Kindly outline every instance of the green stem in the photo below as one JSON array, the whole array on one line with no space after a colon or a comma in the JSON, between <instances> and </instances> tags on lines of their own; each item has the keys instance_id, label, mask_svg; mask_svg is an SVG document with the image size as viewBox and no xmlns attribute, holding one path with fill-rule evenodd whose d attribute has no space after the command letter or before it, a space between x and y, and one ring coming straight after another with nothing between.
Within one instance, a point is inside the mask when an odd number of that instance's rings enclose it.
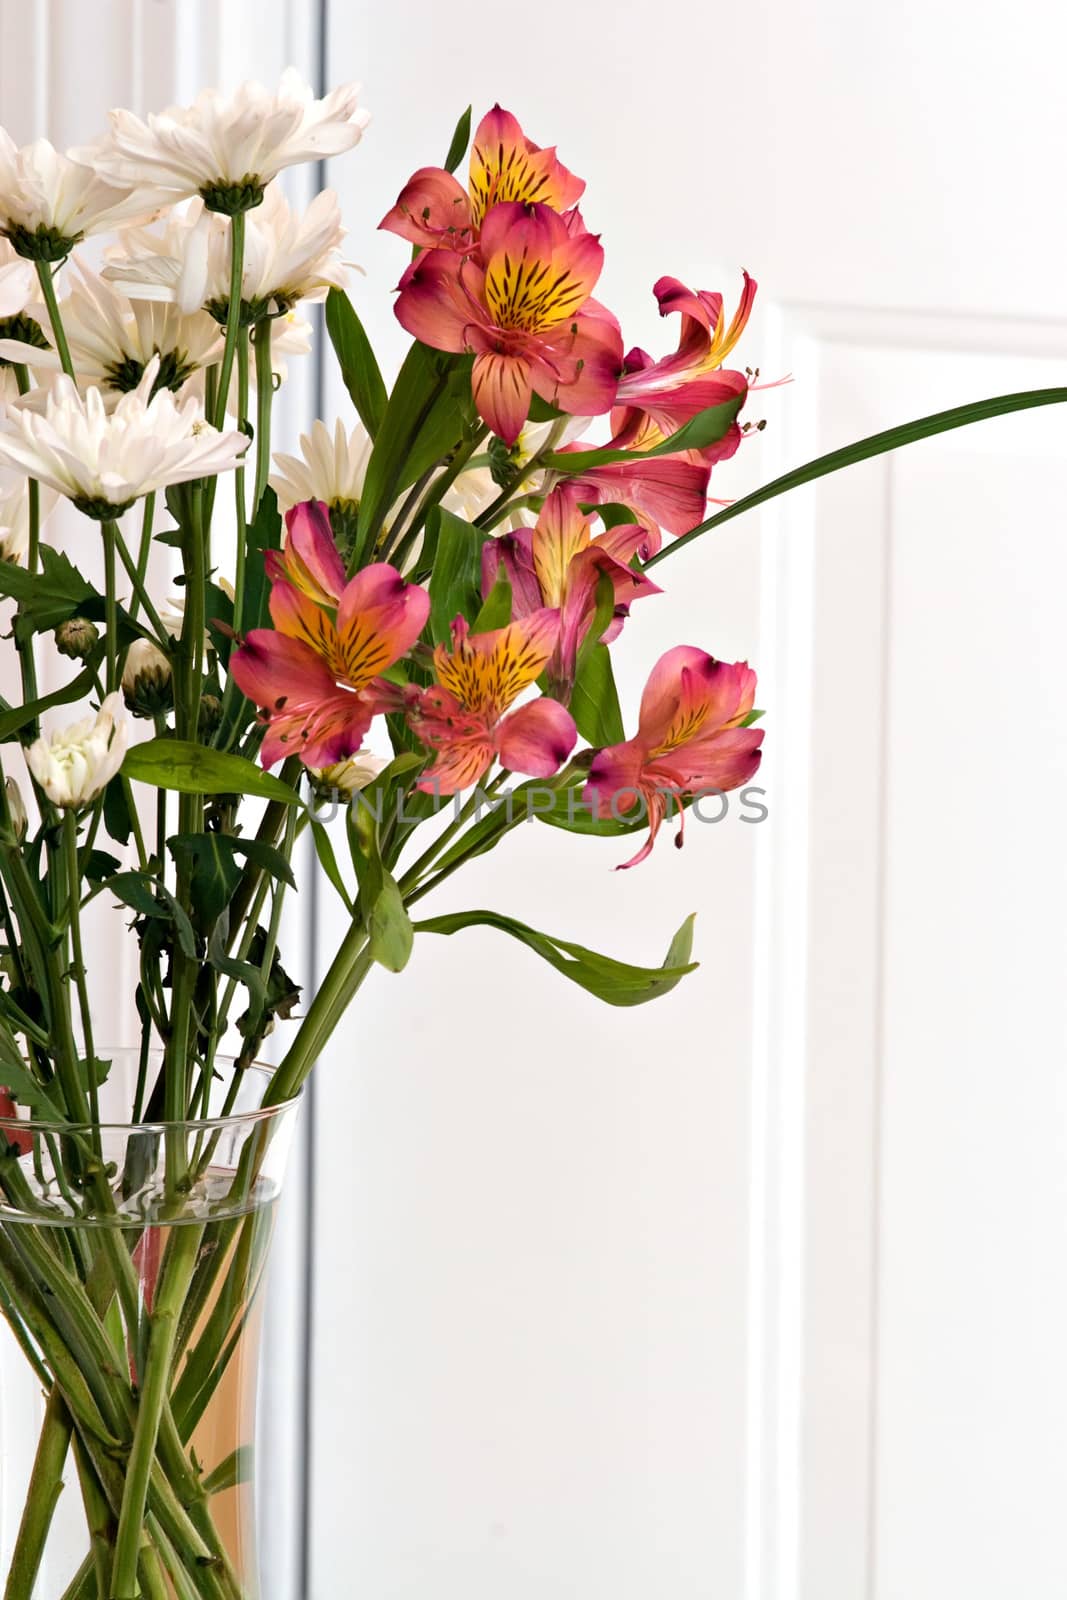
<instances>
[{"instance_id":1,"label":"green stem","mask_svg":"<svg viewBox=\"0 0 1067 1600\"><path fill-rule=\"evenodd\" d=\"M145 1370L123 1492L115 1550L110 1600L141 1600L138 1582L138 1560L148 1491L162 1415L170 1387L173 1353L179 1315L195 1266L203 1229L188 1223L173 1230L152 1313Z\"/></svg>"},{"instance_id":2,"label":"green stem","mask_svg":"<svg viewBox=\"0 0 1067 1600\"><path fill-rule=\"evenodd\" d=\"M129 609L131 617L135 621L138 608L143 606L148 621L156 635L156 641L164 652L168 652L170 635L151 599L141 569L140 558L135 562L121 534L121 530L116 529L115 545L120 559L132 585L133 595Z\"/></svg>"},{"instance_id":3,"label":"green stem","mask_svg":"<svg viewBox=\"0 0 1067 1600\"><path fill-rule=\"evenodd\" d=\"M38 698L36 666L33 636L23 636L20 629L16 628L13 633L19 658L24 703L31 703ZM27 571L32 575L36 573L39 553L40 521L40 494L37 480L30 478L28 482L29 537L26 559ZM21 364L14 367L19 395L29 393L31 383L28 368ZM25 728L21 738L24 744L33 742L39 735L39 722L35 717ZM42 799L43 791L35 784L38 799Z\"/></svg>"},{"instance_id":4,"label":"green stem","mask_svg":"<svg viewBox=\"0 0 1067 1600\"><path fill-rule=\"evenodd\" d=\"M54 1390L49 1399L28 1486L21 1520L4 1590L4 1600L31 1600L52 1519L63 1487L63 1471L71 1439L72 1423L62 1398Z\"/></svg>"},{"instance_id":5,"label":"green stem","mask_svg":"<svg viewBox=\"0 0 1067 1600\"><path fill-rule=\"evenodd\" d=\"M63 370L71 379L76 381L76 376L65 331L59 310L51 268L49 264L39 260L36 265L38 278L46 307L56 348Z\"/></svg>"},{"instance_id":6,"label":"green stem","mask_svg":"<svg viewBox=\"0 0 1067 1600\"><path fill-rule=\"evenodd\" d=\"M245 214L239 213L231 217L231 270L224 348L220 371L213 424L218 429L222 429L225 422L228 397L241 323L241 300L245 230Z\"/></svg>"},{"instance_id":7,"label":"green stem","mask_svg":"<svg viewBox=\"0 0 1067 1600\"><path fill-rule=\"evenodd\" d=\"M410 523L396 543L392 553L388 558L400 569L410 554L432 508L440 503L457 478L465 468L487 435L488 429L479 430L469 442L456 450L450 463L431 483L413 516Z\"/></svg>"},{"instance_id":8,"label":"green stem","mask_svg":"<svg viewBox=\"0 0 1067 1600\"><path fill-rule=\"evenodd\" d=\"M257 511L268 481L271 458L271 430L273 403L273 372L271 356L272 319L266 318L256 324L252 335L255 351L256 392L257 408L256 439L257 464L253 500L253 518Z\"/></svg>"},{"instance_id":9,"label":"green stem","mask_svg":"<svg viewBox=\"0 0 1067 1600\"><path fill-rule=\"evenodd\" d=\"M241 463L234 472L236 537L234 583L233 624L235 632L240 636L247 555L247 508L245 467ZM242 431L246 431L249 394L249 343L247 330L241 329L238 342L238 426Z\"/></svg>"},{"instance_id":10,"label":"green stem","mask_svg":"<svg viewBox=\"0 0 1067 1600\"><path fill-rule=\"evenodd\" d=\"M114 520L105 520L102 524L105 578L105 650L106 670L105 681L107 694L113 691L118 687L118 674L117 670L118 652L116 573L116 546L118 539L118 527Z\"/></svg>"},{"instance_id":11,"label":"green stem","mask_svg":"<svg viewBox=\"0 0 1067 1600\"><path fill-rule=\"evenodd\" d=\"M77 819L74 810L64 812L62 825L63 845L66 864L72 957L71 969L78 997L86 1059L88 1064L89 1106L96 1149L100 1152L99 1113L99 1102L96 1078L91 1009L88 990L80 914L80 873L77 837Z\"/></svg>"},{"instance_id":12,"label":"green stem","mask_svg":"<svg viewBox=\"0 0 1067 1600\"><path fill-rule=\"evenodd\" d=\"M505 515L516 492L540 467L545 457L551 452L562 437L566 427L566 418L555 423L541 449L534 454L507 488L501 492L475 520L475 525L486 531L491 530Z\"/></svg>"},{"instance_id":13,"label":"green stem","mask_svg":"<svg viewBox=\"0 0 1067 1600\"><path fill-rule=\"evenodd\" d=\"M361 922L355 920L344 938L319 988L289 1049L274 1076L264 1098L264 1105L279 1105L299 1092L321 1049L373 963L367 951L367 934Z\"/></svg>"}]
</instances>

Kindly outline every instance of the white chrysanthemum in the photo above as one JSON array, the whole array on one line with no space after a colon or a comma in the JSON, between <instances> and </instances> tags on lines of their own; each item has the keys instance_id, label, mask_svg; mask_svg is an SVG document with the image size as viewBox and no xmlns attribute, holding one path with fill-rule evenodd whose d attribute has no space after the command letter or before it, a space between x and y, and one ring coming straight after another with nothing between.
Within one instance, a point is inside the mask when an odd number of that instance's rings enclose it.
<instances>
[{"instance_id":1,"label":"white chrysanthemum","mask_svg":"<svg viewBox=\"0 0 1067 1600\"><path fill-rule=\"evenodd\" d=\"M128 110L111 111L109 133L98 145L75 152L108 180L146 188L164 202L201 194L211 208L231 214L260 204L265 186L286 167L340 154L357 145L370 116L357 105L358 85L342 86L320 100L293 69L287 70L274 94L256 82L246 82L230 95L205 89L189 107L173 107L143 120Z\"/></svg>"},{"instance_id":2,"label":"white chrysanthemum","mask_svg":"<svg viewBox=\"0 0 1067 1600\"><path fill-rule=\"evenodd\" d=\"M262 205L247 216L241 295L248 321L286 311L301 300L321 300L330 287L343 287L347 277L339 249L344 234L337 197L331 189L320 192L303 214L292 211L280 187L268 187ZM138 299L176 301L187 313L207 306L220 323L226 320L230 281L230 233L226 219L208 211L198 199L169 220L163 230L129 229L120 235L118 245L110 250L102 275L122 284L127 294Z\"/></svg>"},{"instance_id":3,"label":"white chrysanthemum","mask_svg":"<svg viewBox=\"0 0 1067 1600\"><path fill-rule=\"evenodd\" d=\"M159 386L177 389L196 370L219 360L223 341L216 323L204 311L185 316L177 306L130 300L119 290L78 261L71 291L60 304L61 318L78 382L124 392L136 387L153 356L160 358ZM58 372L63 368L55 349L42 350L19 338L0 338L0 359L28 363ZM43 326L49 323L43 307L33 308Z\"/></svg>"},{"instance_id":4,"label":"white chrysanthemum","mask_svg":"<svg viewBox=\"0 0 1067 1600\"><path fill-rule=\"evenodd\" d=\"M351 796L367 787L388 766L388 758L376 755L367 750L361 750L345 760L325 768L308 768L309 773L316 789L327 798L332 793Z\"/></svg>"},{"instance_id":5,"label":"white chrysanthemum","mask_svg":"<svg viewBox=\"0 0 1067 1600\"><path fill-rule=\"evenodd\" d=\"M125 719L120 719L121 696L115 691L106 697L98 713L57 731L50 738L42 736L25 750L25 758L31 773L53 804L64 809L78 809L90 803L119 771L126 752L128 733Z\"/></svg>"},{"instance_id":6,"label":"white chrysanthemum","mask_svg":"<svg viewBox=\"0 0 1067 1600\"><path fill-rule=\"evenodd\" d=\"M61 375L41 400L33 396L10 407L0 425L0 464L15 466L76 502L79 508L94 516L115 516L141 496L174 484L236 468L249 443L245 434L218 431L204 420L202 408L192 396L180 401L166 388L151 394L159 372L158 358L149 363L137 388L121 396L109 415L101 390L91 387L83 398L69 378Z\"/></svg>"},{"instance_id":7,"label":"white chrysanthemum","mask_svg":"<svg viewBox=\"0 0 1067 1600\"><path fill-rule=\"evenodd\" d=\"M285 513L295 505L310 500L324 501L328 506L351 510L358 508L373 443L361 423L349 434L338 418L332 436L322 420L315 420L309 433L300 436L300 457L279 453L273 457L277 468L268 481L277 495L280 510Z\"/></svg>"},{"instance_id":8,"label":"white chrysanthemum","mask_svg":"<svg viewBox=\"0 0 1067 1600\"><path fill-rule=\"evenodd\" d=\"M19 563L24 559L29 545L30 526L28 482L23 472L0 468L0 560ZM39 489L39 518L42 525L56 501L56 494L50 489L42 485Z\"/></svg>"},{"instance_id":9,"label":"white chrysanthemum","mask_svg":"<svg viewBox=\"0 0 1067 1600\"><path fill-rule=\"evenodd\" d=\"M0 238L0 319L6 320L21 316L38 294L38 283L35 268L31 262L19 256L6 238Z\"/></svg>"},{"instance_id":10,"label":"white chrysanthemum","mask_svg":"<svg viewBox=\"0 0 1067 1600\"><path fill-rule=\"evenodd\" d=\"M19 149L6 131L0 127L0 232L7 236L18 253L34 260L61 261L82 237L108 229L120 221L148 213L153 203L122 178L108 179L90 168L56 151L44 138Z\"/></svg>"}]
</instances>

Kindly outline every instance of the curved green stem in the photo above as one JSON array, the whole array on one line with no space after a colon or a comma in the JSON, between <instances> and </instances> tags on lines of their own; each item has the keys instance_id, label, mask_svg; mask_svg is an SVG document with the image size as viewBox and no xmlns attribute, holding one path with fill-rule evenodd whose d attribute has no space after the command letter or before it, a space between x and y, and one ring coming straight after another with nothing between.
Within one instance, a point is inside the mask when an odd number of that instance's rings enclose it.
<instances>
[{"instance_id":1,"label":"curved green stem","mask_svg":"<svg viewBox=\"0 0 1067 1600\"><path fill-rule=\"evenodd\" d=\"M63 370L71 379L76 381L76 376L65 331L59 309L52 272L48 263L39 260L36 264L38 278L47 311L56 348Z\"/></svg>"},{"instance_id":2,"label":"curved green stem","mask_svg":"<svg viewBox=\"0 0 1067 1600\"><path fill-rule=\"evenodd\" d=\"M117 633L116 548L119 535L117 524L114 520L105 520L102 524L105 578L105 653L106 669L105 682L107 694L117 689L118 638Z\"/></svg>"}]
</instances>

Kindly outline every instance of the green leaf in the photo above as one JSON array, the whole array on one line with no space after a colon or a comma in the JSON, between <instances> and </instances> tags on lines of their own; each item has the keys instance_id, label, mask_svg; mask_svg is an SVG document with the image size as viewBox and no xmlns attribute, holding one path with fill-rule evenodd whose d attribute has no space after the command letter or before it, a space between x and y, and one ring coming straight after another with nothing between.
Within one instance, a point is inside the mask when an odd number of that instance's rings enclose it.
<instances>
[{"instance_id":1,"label":"green leaf","mask_svg":"<svg viewBox=\"0 0 1067 1600\"><path fill-rule=\"evenodd\" d=\"M17 706L0 715L0 742L11 740L29 723L51 708L81 699L93 688L94 674L87 667L69 683L47 695L21 706Z\"/></svg>"},{"instance_id":2,"label":"green leaf","mask_svg":"<svg viewBox=\"0 0 1067 1600\"><path fill-rule=\"evenodd\" d=\"M325 313L326 328L337 356L346 389L370 437L376 439L386 409L387 393L378 363L362 323L348 297L342 290L332 287L327 297Z\"/></svg>"},{"instance_id":3,"label":"green leaf","mask_svg":"<svg viewBox=\"0 0 1067 1600\"><path fill-rule=\"evenodd\" d=\"M931 436L993 417L1031 408L1067 402L1067 388L1061 387L1014 393L966 404L885 430L813 460L785 474L758 490L734 502L665 547L643 564L646 571L707 531L781 495L853 464Z\"/></svg>"},{"instance_id":4,"label":"green leaf","mask_svg":"<svg viewBox=\"0 0 1067 1600\"><path fill-rule=\"evenodd\" d=\"M0 562L0 593L15 600L35 631L51 630L76 613L87 601L97 598L97 592L65 555L43 543L39 551L39 570L33 573L11 562Z\"/></svg>"},{"instance_id":5,"label":"green leaf","mask_svg":"<svg viewBox=\"0 0 1067 1600\"><path fill-rule=\"evenodd\" d=\"M471 632L476 633L491 631L508 626L512 618L512 590L503 562L499 568L492 589L471 624Z\"/></svg>"},{"instance_id":6,"label":"green leaf","mask_svg":"<svg viewBox=\"0 0 1067 1600\"><path fill-rule=\"evenodd\" d=\"M0 1081L18 1104L36 1113L39 1120L66 1121L62 1108L46 1086L42 1084L17 1054L5 1048L0 1059ZM0 1135L0 1149L2 1149L2 1135Z\"/></svg>"},{"instance_id":7,"label":"green leaf","mask_svg":"<svg viewBox=\"0 0 1067 1600\"><path fill-rule=\"evenodd\" d=\"M290 804L300 804L298 793L288 785L245 758L176 739L157 738L129 749L121 771L129 778L169 790L194 794L243 794Z\"/></svg>"},{"instance_id":8,"label":"green leaf","mask_svg":"<svg viewBox=\"0 0 1067 1600\"><path fill-rule=\"evenodd\" d=\"M135 871L126 871L109 878L103 886L140 916L173 923L182 952L192 960L196 957L196 942L192 925L185 911L171 893L148 874Z\"/></svg>"},{"instance_id":9,"label":"green leaf","mask_svg":"<svg viewBox=\"0 0 1067 1600\"><path fill-rule=\"evenodd\" d=\"M483 532L447 510L436 506L433 515L439 519L435 560L428 587L431 598L430 631L433 644L450 644L451 624L457 613L469 618L477 614L481 605L481 554L485 538Z\"/></svg>"},{"instance_id":10,"label":"green leaf","mask_svg":"<svg viewBox=\"0 0 1067 1600\"><path fill-rule=\"evenodd\" d=\"M623 742L625 734L609 649L601 643L595 641L588 651L583 651L578 667L569 707L581 736L597 749Z\"/></svg>"},{"instance_id":11,"label":"green leaf","mask_svg":"<svg viewBox=\"0 0 1067 1600\"><path fill-rule=\"evenodd\" d=\"M216 832L176 834L167 840L168 847L177 864L184 860L190 866L190 890L194 924L205 934L210 930L235 891L243 872L241 861L253 861L270 875L295 888L296 884L291 867L279 850L265 841L253 837L246 839Z\"/></svg>"},{"instance_id":12,"label":"green leaf","mask_svg":"<svg viewBox=\"0 0 1067 1600\"><path fill-rule=\"evenodd\" d=\"M133 831L133 825L127 788L121 773L109 781L104 791L103 816L106 830L110 838L121 845L127 844Z\"/></svg>"},{"instance_id":13,"label":"green leaf","mask_svg":"<svg viewBox=\"0 0 1067 1600\"><path fill-rule=\"evenodd\" d=\"M354 907L338 865L332 841L325 824L309 810L309 821L316 853L326 875L331 884L336 890L350 915Z\"/></svg>"},{"instance_id":14,"label":"green leaf","mask_svg":"<svg viewBox=\"0 0 1067 1600\"><path fill-rule=\"evenodd\" d=\"M279 550L282 546L282 521L275 492L268 486L261 499L254 518L247 530L247 551L244 592L239 632L246 633L252 629L269 625L269 597L270 585L266 577L265 556L269 550ZM208 621L212 620L209 608ZM227 620L224 611L221 619ZM232 620L232 604L229 615Z\"/></svg>"},{"instance_id":15,"label":"green leaf","mask_svg":"<svg viewBox=\"0 0 1067 1600\"><path fill-rule=\"evenodd\" d=\"M525 944L563 975L606 1003L618 1006L630 1006L644 1003L668 992L698 964L691 962L693 917L688 918L673 939L663 966L656 968L645 968L617 961L574 943L541 933L514 919L485 909L446 915L416 923L414 931L448 935L473 926L493 927Z\"/></svg>"},{"instance_id":16,"label":"green leaf","mask_svg":"<svg viewBox=\"0 0 1067 1600\"><path fill-rule=\"evenodd\" d=\"M466 153L470 140L472 116L472 107L468 106L457 123L445 160L445 169L450 173L454 173Z\"/></svg>"},{"instance_id":17,"label":"green leaf","mask_svg":"<svg viewBox=\"0 0 1067 1600\"><path fill-rule=\"evenodd\" d=\"M409 960L413 944L413 927L398 886L393 878L383 867L381 885L372 905L368 922L369 950L374 960L391 972L397 973L403 970Z\"/></svg>"},{"instance_id":18,"label":"green leaf","mask_svg":"<svg viewBox=\"0 0 1067 1600\"><path fill-rule=\"evenodd\" d=\"M732 425L746 397L743 393L702 411L658 445L646 451L605 448L574 452L551 452L544 459L545 467L558 472L573 474L618 462L632 462L672 455L684 450L704 448L721 440Z\"/></svg>"},{"instance_id":19,"label":"green leaf","mask_svg":"<svg viewBox=\"0 0 1067 1600\"><path fill-rule=\"evenodd\" d=\"M375 961L391 972L401 972L409 959L413 942L412 926L397 884L385 866L381 855L377 817L372 809L358 805L349 815L353 843L352 858L359 882L360 901L369 935L369 951Z\"/></svg>"},{"instance_id":20,"label":"green leaf","mask_svg":"<svg viewBox=\"0 0 1067 1600\"><path fill-rule=\"evenodd\" d=\"M253 1030L264 1016L267 1005L267 985L259 966L252 961L241 960L228 954L229 934L229 908L225 907L216 921L207 946L207 960L213 968L244 986L249 994L249 1008L243 1019L242 1032Z\"/></svg>"},{"instance_id":21,"label":"green leaf","mask_svg":"<svg viewBox=\"0 0 1067 1600\"><path fill-rule=\"evenodd\" d=\"M212 1496L251 1480L254 1460L254 1449L250 1444L237 1447L223 1461L203 1478L200 1486L207 1495Z\"/></svg>"},{"instance_id":22,"label":"green leaf","mask_svg":"<svg viewBox=\"0 0 1067 1600\"><path fill-rule=\"evenodd\" d=\"M398 494L448 453L461 441L473 412L470 396L471 357L441 355L416 342L409 351L389 397L368 465L359 512L359 524L353 566L362 566L370 559L376 539Z\"/></svg>"}]
</instances>

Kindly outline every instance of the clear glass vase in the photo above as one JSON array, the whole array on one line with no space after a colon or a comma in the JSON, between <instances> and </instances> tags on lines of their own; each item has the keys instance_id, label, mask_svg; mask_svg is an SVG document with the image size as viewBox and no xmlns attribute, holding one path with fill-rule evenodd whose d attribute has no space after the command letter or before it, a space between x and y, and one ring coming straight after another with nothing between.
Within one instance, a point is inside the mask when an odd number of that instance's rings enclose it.
<instances>
[{"instance_id":1,"label":"clear glass vase","mask_svg":"<svg viewBox=\"0 0 1067 1600\"><path fill-rule=\"evenodd\" d=\"M262 1108L270 1072L260 1067L221 1069L205 1096L204 1117L192 1122L108 1123L108 1104L131 1106L130 1084L142 1065L135 1053L110 1050L111 1070L97 1127L0 1116L0 1567L2 1600L256 1600L259 1594L254 1517L253 1438L261 1295L274 1218L298 1103Z\"/></svg>"}]
</instances>

